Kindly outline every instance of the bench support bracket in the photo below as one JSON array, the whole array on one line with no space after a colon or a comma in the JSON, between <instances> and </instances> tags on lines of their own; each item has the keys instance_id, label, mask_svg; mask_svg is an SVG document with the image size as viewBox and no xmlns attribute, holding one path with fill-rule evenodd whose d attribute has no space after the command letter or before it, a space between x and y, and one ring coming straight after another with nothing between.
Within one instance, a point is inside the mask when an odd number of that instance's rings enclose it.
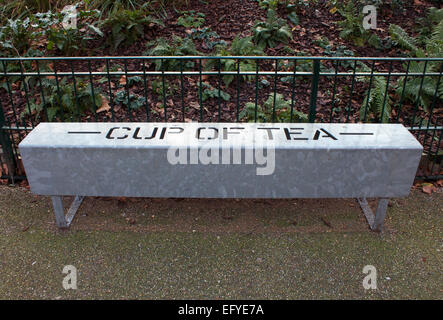
<instances>
[{"instance_id":1,"label":"bench support bracket","mask_svg":"<svg viewBox=\"0 0 443 320\"><path fill-rule=\"evenodd\" d=\"M84 198L83 196L76 196L71 205L65 217L64 209L61 196L53 196L51 197L55 215L56 219L56 223L59 228L68 228L70 225L74 217Z\"/></svg>"},{"instance_id":2,"label":"bench support bracket","mask_svg":"<svg viewBox=\"0 0 443 320\"><path fill-rule=\"evenodd\" d=\"M377 208L375 216L374 215L366 199L367 198L358 198L358 201L370 226L371 230L381 232L386 214L387 209L389 200L390 199L384 198L379 199Z\"/></svg>"}]
</instances>

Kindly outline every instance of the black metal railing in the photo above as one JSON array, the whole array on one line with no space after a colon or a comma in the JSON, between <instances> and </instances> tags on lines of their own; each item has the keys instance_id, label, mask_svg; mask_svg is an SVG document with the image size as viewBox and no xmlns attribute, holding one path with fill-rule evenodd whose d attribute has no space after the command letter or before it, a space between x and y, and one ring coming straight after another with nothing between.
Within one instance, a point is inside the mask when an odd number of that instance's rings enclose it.
<instances>
[{"instance_id":1,"label":"black metal railing","mask_svg":"<svg viewBox=\"0 0 443 320\"><path fill-rule=\"evenodd\" d=\"M0 58L0 113L1 177L13 180L25 178L18 151L17 145L35 125L42 121L143 121L258 122L344 122L403 123L424 146L424 156L417 176L421 178L436 179L442 178L442 136L443 90L440 85L443 68L443 58L378 58L356 57L267 57L251 56L247 57L207 56L157 57L86 57Z\"/></svg>"}]
</instances>

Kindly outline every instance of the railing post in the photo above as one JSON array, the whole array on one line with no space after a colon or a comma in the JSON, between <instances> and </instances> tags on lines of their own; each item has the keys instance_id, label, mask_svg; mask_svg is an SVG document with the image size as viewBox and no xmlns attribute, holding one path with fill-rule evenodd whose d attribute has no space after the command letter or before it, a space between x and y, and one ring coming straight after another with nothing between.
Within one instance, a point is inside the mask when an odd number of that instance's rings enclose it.
<instances>
[{"instance_id":1,"label":"railing post","mask_svg":"<svg viewBox=\"0 0 443 320\"><path fill-rule=\"evenodd\" d=\"M320 61L318 60L313 60L313 74L311 90L310 102L309 115L309 120L310 124L315 122L316 112L316 107L318 88L319 77L320 67Z\"/></svg>"},{"instance_id":2,"label":"railing post","mask_svg":"<svg viewBox=\"0 0 443 320\"><path fill-rule=\"evenodd\" d=\"M10 175L10 182L14 184L14 177L16 170L16 166L13 154L12 148L12 144L8 136L3 128L5 124L5 121L2 104L0 104L0 144L2 147L3 155L7 166L9 177Z\"/></svg>"}]
</instances>

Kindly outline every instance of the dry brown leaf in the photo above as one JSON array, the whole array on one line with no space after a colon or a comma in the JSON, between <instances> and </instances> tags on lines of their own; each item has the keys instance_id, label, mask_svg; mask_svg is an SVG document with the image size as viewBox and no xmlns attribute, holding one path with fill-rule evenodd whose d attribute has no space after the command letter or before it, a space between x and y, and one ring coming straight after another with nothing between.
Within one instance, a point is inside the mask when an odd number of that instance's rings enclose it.
<instances>
[{"instance_id":1,"label":"dry brown leaf","mask_svg":"<svg viewBox=\"0 0 443 320\"><path fill-rule=\"evenodd\" d=\"M110 110L111 109L109 105L109 101L103 96L101 94L102 103L100 107L101 108L98 108L96 112L98 113L102 112L106 112Z\"/></svg>"},{"instance_id":2,"label":"dry brown leaf","mask_svg":"<svg viewBox=\"0 0 443 320\"><path fill-rule=\"evenodd\" d=\"M120 78L119 82L121 85L125 85L126 83L126 78L124 75Z\"/></svg>"},{"instance_id":3,"label":"dry brown leaf","mask_svg":"<svg viewBox=\"0 0 443 320\"><path fill-rule=\"evenodd\" d=\"M422 187L422 191L427 194L429 195L433 193L435 191L435 187L432 185L426 185Z\"/></svg>"},{"instance_id":4,"label":"dry brown leaf","mask_svg":"<svg viewBox=\"0 0 443 320\"><path fill-rule=\"evenodd\" d=\"M191 104L190 105L191 107L196 109L200 109L200 104L198 102L194 101L193 101L189 103Z\"/></svg>"}]
</instances>

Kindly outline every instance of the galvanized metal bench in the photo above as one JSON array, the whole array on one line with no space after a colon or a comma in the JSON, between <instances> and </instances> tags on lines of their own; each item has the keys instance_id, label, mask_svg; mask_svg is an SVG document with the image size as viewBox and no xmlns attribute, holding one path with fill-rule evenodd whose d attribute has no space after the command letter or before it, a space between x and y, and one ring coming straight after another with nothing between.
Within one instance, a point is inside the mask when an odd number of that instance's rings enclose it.
<instances>
[{"instance_id":1,"label":"galvanized metal bench","mask_svg":"<svg viewBox=\"0 0 443 320\"><path fill-rule=\"evenodd\" d=\"M381 231L388 204L388 198L408 196L422 152L422 146L406 128L399 124L328 124L270 123L266 124L248 123L40 123L19 145L20 151L32 193L51 196L58 227L65 228L69 226L84 196L126 197L201 198L358 198L371 229ZM65 216L61 196L76 196L73 204ZM380 198L375 216L369 207L366 198Z\"/></svg>"}]
</instances>

